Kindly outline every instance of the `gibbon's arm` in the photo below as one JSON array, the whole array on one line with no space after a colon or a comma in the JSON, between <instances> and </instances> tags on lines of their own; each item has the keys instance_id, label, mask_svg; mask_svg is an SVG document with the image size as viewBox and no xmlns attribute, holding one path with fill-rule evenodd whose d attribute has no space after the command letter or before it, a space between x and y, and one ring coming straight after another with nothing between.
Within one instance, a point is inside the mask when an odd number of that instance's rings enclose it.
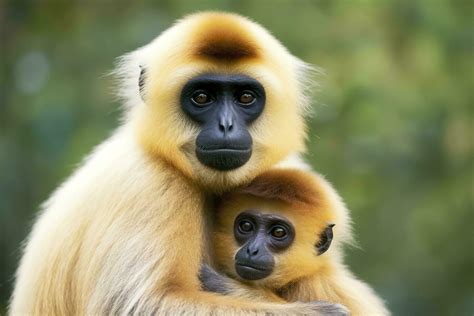
<instances>
[{"instance_id":1,"label":"gibbon's arm","mask_svg":"<svg viewBox=\"0 0 474 316\"><path fill-rule=\"evenodd\" d=\"M127 131L120 131L111 139L99 147L82 168L57 191L48 202L30 237L18 273L10 311L12 315L30 314L35 315L110 314L159 314L228 315L303 314L322 315L327 314L327 305L311 303L268 303L216 294L202 291L198 276L206 240L202 213L206 208L202 192L167 164L159 161L151 162L128 136Z\"/></svg>"},{"instance_id":2,"label":"gibbon's arm","mask_svg":"<svg viewBox=\"0 0 474 316\"><path fill-rule=\"evenodd\" d=\"M220 294L250 299L260 301L288 303L286 301L272 292L263 288L257 288L248 286L214 270L210 265L203 264L200 271L199 278L202 284L203 290Z\"/></svg>"},{"instance_id":3,"label":"gibbon's arm","mask_svg":"<svg viewBox=\"0 0 474 316\"><path fill-rule=\"evenodd\" d=\"M243 298L257 302L274 302L288 304L288 302L271 291L264 288L257 288L246 285L228 277L216 271L207 264L202 264L199 276L203 289L207 291L238 298ZM321 313L329 315L348 315L347 309L341 305L318 300L315 300L310 302L314 307L318 309Z\"/></svg>"},{"instance_id":4,"label":"gibbon's arm","mask_svg":"<svg viewBox=\"0 0 474 316\"><path fill-rule=\"evenodd\" d=\"M290 301L311 301L316 299L339 303L345 305L350 311L352 316L382 316L390 314L383 301L375 293L372 288L365 283L357 279L347 268L343 266L335 269L336 272L329 275L315 275L293 283L282 291L282 296Z\"/></svg>"}]
</instances>

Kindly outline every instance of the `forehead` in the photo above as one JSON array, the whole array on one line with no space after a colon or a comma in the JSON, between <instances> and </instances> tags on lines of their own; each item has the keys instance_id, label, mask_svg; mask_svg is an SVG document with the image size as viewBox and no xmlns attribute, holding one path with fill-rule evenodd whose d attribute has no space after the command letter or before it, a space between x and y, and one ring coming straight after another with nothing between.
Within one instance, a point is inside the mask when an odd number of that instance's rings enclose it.
<instances>
[{"instance_id":1,"label":"forehead","mask_svg":"<svg viewBox=\"0 0 474 316\"><path fill-rule=\"evenodd\" d=\"M235 219L236 221L241 218L250 217L255 217L259 218L262 222L268 223L278 221L288 222L291 223L291 221L286 217L276 212L268 211L264 211L257 209L249 209L244 211L237 215Z\"/></svg>"},{"instance_id":2,"label":"forehead","mask_svg":"<svg viewBox=\"0 0 474 316\"><path fill-rule=\"evenodd\" d=\"M263 85L264 86L273 89L280 89L281 85L280 81L273 71L261 63L253 63L253 62L241 64L224 64L214 63L203 60L196 60L186 63L182 63L169 70L168 76L164 76L163 71L158 76L168 77L169 83L173 83L178 85L182 85L187 82L197 80L197 78L204 79L213 77L214 81L217 79L220 81L230 81L237 82L243 79L252 80Z\"/></svg>"},{"instance_id":3,"label":"forehead","mask_svg":"<svg viewBox=\"0 0 474 316\"><path fill-rule=\"evenodd\" d=\"M240 194L233 194L224 201L219 209L218 214L219 221L222 223L229 219L233 222L241 215L259 216L263 219L277 219L290 222L294 224L297 222L297 214L292 214L291 207L285 203L277 201Z\"/></svg>"},{"instance_id":4,"label":"forehead","mask_svg":"<svg viewBox=\"0 0 474 316\"><path fill-rule=\"evenodd\" d=\"M263 90L263 88L259 82L255 79L244 74L238 74L228 75L212 73L206 73L190 79L186 84L185 90L187 86L201 85L199 86L240 86L244 87L249 85L254 86Z\"/></svg>"},{"instance_id":5,"label":"forehead","mask_svg":"<svg viewBox=\"0 0 474 316\"><path fill-rule=\"evenodd\" d=\"M294 226L297 231L307 231L314 233L325 228L329 224L335 222L335 215L328 206L315 207L298 205L294 205L284 202L241 194L232 194L220 207L218 213L218 219L219 225L232 226L236 218L243 212L249 212L255 214L261 214L264 216L273 216L287 220Z\"/></svg>"}]
</instances>

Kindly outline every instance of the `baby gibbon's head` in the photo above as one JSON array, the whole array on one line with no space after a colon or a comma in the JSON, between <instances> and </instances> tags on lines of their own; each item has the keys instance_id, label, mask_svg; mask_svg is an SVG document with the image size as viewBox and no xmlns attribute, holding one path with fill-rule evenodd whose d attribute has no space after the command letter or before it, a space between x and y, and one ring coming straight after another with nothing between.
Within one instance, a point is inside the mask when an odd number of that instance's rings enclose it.
<instances>
[{"instance_id":1,"label":"baby gibbon's head","mask_svg":"<svg viewBox=\"0 0 474 316\"><path fill-rule=\"evenodd\" d=\"M312 174L303 171L278 169L267 172L259 176L250 184L224 196L217 210L216 232L213 234L216 260L219 268L234 278L259 284L271 288L279 288L297 279L317 273L325 273L325 269L329 269L328 260L332 257L331 250L337 243L332 244L333 235L337 236L339 215L336 209L338 205L333 205L332 196L327 189L327 183L322 179Z\"/></svg>"}]
</instances>

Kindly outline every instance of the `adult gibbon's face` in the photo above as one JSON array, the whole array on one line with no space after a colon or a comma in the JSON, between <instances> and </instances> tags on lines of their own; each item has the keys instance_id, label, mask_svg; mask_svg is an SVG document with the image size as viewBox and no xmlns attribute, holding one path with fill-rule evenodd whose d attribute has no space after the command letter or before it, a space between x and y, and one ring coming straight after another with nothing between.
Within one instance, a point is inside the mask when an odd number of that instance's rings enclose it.
<instances>
[{"instance_id":1,"label":"adult gibbon's face","mask_svg":"<svg viewBox=\"0 0 474 316\"><path fill-rule=\"evenodd\" d=\"M196 156L200 162L210 168L220 171L227 171L239 168L248 162L251 157L253 141L248 129L249 125L261 115L265 105L265 91L262 85L256 80L245 75L204 74L196 77L187 82L182 90L180 99L182 110L194 121L200 125L200 129L195 141L195 150Z\"/></svg>"},{"instance_id":2,"label":"adult gibbon's face","mask_svg":"<svg viewBox=\"0 0 474 316\"><path fill-rule=\"evenodd\" d=\"M169 29L148 45L125 57L117 74L121 77L123 89L120 94L126 97L128 111L127 118L138 137L138 142L146 154L165 162L173 167L196 184L214 192L222 192L247 183L261 173L289 157L305 151L306 124L304 119L309 99L304 95L308 87L308 75L310 67L292 55L275 39L261 27L249 21L226 15L214 21L210 19L192 18Z\"/></svg>"}]
</instances>

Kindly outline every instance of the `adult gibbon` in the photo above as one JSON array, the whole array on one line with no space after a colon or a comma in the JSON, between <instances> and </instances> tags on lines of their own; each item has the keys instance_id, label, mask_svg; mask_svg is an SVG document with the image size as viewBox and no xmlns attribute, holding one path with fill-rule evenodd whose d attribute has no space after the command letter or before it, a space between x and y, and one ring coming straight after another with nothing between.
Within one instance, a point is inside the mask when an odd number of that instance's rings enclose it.
<instances>
[{"instance_id":1,"label":"adult gibbon","mask_svg":"<svg viewBox=\"0 0 474 316\"><path fill-rule=\"evenodd\" d=\"M207 219L212 208L212 194L229 190L252 180L255 176L305 149L305 74L308 67L290 53L262 27L238 15L212 12L192 15L176 23L149 44L125 56L116 71L123 81L119 92L124 99L125 111L123 123L112 136L93 151L79 169L46 201L30 235L18 271L10 309L11 314L63 315L86 314L161 314L258 313L314 313L338 310L340 306L319 302L283 304L251 301L245 298L234 298L202 291L198 275L201 263L208 255L208 234Z\"/></svg>"},{"instance_id":2,"label":"adult gibbon","mask_svg":"<svg viewBox=\"0 0 474 316\"><path fill-rule=\"evenodd\" d=\"M248 185L224 195L217 208L212 242L214 258L218 273L210 265L203 265L200 276L204 289L226 295L252 298L257 297L266 301L287 302L322 300L342 304L348 308L352 315L389 315L382 301L369 286L356 278L343 263L342 245L352 239L348 212L337 193L327 181L320 176L299 170L283 169L273 169L258 176Z\"/></svg>"}]
</instances>

